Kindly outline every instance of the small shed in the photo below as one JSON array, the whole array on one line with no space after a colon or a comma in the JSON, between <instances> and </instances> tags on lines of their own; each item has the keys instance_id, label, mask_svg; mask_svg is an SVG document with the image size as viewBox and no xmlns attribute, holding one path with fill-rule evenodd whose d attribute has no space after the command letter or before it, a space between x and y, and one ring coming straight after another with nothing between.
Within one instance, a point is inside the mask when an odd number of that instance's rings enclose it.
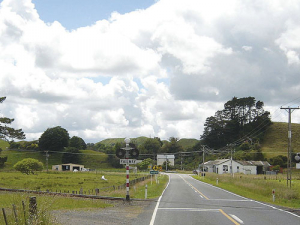
<instances>
[{"instance_id":1,"label":"small shed","mask_svg":"<svg viewBox=\"0 0 300 225\"><path fill-rule=\"evenodd\" d=\"M175 164L175 156L173 155L169 155L165 154L163 155L157 155L157 165L163 165L164 162L169 161L170 163L170 165L174 166Z\"/></svg>"},{"instance_id":2,"label":"small shed","mask_svg":"<svg viewBox=\"0 0 300 225\"><path fill-rule=\"evenodd\" d=\"M52 168L52 170L57 171L75 171L73 170L77 171L75 170L80 171L85 171L84 165L82 165L69 163L67 164L53 165Z\"/></svg>"}]
</instances>

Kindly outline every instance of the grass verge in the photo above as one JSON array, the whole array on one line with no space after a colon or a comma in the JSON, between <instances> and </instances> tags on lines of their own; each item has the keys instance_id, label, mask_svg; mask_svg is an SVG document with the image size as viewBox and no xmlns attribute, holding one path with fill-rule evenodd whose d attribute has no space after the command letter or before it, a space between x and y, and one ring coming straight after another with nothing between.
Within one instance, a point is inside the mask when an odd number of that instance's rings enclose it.
<instances>
[{"instance_id":1,"label":"grass verge","mask_svg":"<svg viewBox=\"0 0 300 225\"><path fill-rule=\"evenodd\" d=\"M292 208L296 209L300 209L300 177L294 177L291 188L287 187L286 175L275 175L270 176L262 175L247 175L239 174L232 177L228 174L224 174L220 175L212 173L206 173L206 177L193 176L194 178L240 195L244 197L271 204ZM273 201L272 191L275 189L275 201Z\"/></svg>"}]
</instances>

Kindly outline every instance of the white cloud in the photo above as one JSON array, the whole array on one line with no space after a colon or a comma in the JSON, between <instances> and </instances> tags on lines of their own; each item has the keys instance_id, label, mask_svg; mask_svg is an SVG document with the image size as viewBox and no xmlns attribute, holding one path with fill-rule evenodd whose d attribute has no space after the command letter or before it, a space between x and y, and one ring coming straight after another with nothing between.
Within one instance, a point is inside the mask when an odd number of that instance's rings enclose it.
<instances>
[{"instance_id":1,"label":"white cloud","mask_svg":"<svg viewBox=\"0 0 300 225\"><path fill-rule=\"evenodd\" d=\"M223 104L234 96L241 97L253 96L262 101L270 108L275 107L296 98L300 90L299 70L300 64L300 28L298 24L300 4L298 0L238 1L159 0L147 9L130 12L125 14L113 13L110 18L69 32L58 21L48 24L42 21L30 0L2 0L0 10L0 96L7 96L7 100L0 107L1 114L16 119L14 126L23 128L29 139L36 138L49 127L61 126L67 129L71 135L81 136L88 141L98 141L104 138L115 137L158 136L165 140L172 136L198 138L202 133L205 119L224 107Z\"/></svg>"}]
</instances>

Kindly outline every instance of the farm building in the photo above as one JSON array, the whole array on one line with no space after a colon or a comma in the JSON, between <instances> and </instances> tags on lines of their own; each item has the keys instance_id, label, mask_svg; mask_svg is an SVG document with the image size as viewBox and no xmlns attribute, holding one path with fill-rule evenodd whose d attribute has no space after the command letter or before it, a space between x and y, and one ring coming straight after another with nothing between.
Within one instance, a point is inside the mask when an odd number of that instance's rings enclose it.
<instances>
[{"instance_id":1,"label":"farm building","mask_svg":"<svg viewBox=\"0 0 300 225\"><path fill-rule=\"evenodd\" d=\"M211 172L219 174L230 173L234 173L253 174L263 174L269 169L270 165L268 162L264 161L239 161L227 159L221 159L219 160L209 161L204 163L204 171L207 172ZM199 165L199 170L202 171L202 164Z\"/></svg>"},{"instance_id":2,"label":"farm building","mask_svg":"<svg viewBox=\"0 0 300 225\"><path fill-rule=\"evenodd\" d=\"M73 170L78 171L86 171L86 170L83 165L69 163L67 164L53 165L52 168L52 170L57 171L75 171Z\"/></svg>"},{"instance_id":3,"label":"farm building","mask_svg":"<svg viewBox=\"0 0 300 225\"><path fill-rule=\"evenodd\" d=\"M168 155L164 154L166 155L157 155L157 165L163 165L164 162L169 161L170 163L170 165L174 166L175 156L173 155Z\"/></svg>"}]
</instances>

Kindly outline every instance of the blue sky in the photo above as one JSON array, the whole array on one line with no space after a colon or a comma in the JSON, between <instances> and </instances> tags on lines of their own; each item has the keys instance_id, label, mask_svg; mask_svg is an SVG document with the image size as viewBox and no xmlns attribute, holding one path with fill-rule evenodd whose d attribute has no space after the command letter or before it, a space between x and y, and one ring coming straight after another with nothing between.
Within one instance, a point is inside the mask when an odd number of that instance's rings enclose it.
<instances>
[{"instance_id":1,"label":"blue sky","mask_svg":"<svg viewBox=\"0 0 300 225\"><path fill-rule=\"evenodd\" d=\"M60 22L63 26L69 30L91 25L97 21L105 19L109 19L111 13L115 11L121 14L127 13L136 10L141 9L145 9L155 3L155 0L32 0L40 16L43 21L53 23L55 20Z\"/></svg>"}]
</instances>

